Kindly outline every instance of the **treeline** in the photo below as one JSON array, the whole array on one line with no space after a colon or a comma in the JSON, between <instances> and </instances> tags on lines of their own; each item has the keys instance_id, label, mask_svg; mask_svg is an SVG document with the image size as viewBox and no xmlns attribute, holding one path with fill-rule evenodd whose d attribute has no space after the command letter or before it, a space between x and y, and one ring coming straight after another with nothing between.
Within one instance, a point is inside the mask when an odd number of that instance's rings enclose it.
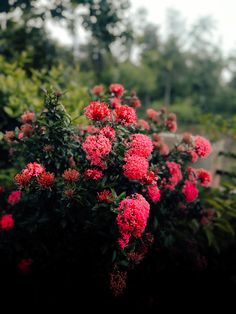
<instances>
[{"instance_id":1,"label":"treeline","mask_svg":"<svg viewBox=\"0 0 236 314\"><path fill-rule=\"evenodd\" d=\"M86 86L90 87L94 84L102 83L107 85L111 82L119 82L123 84L129 89L136 89L144 105L159 103L169 105L190 115L204 112L217 113L225 115L232 115L236 107L236 55L232 51L227 58L218 42L213 40L215 32L215 24L209 16L201 18L188 28L185 27L184 18L175 10L168 11L165 36L161 36L160 25L149 23L145 12L141 10L134 16L130 15L128 1L94 0L56 0L50 1L16 0L12 1L2 0L0 4L0 19L1 23L0 40L0 53L2 57L2 63L15 64L23 69L24 73L30 78L38 71L46 77L51 70L63 67L67 76L63 84L63 89L69 80L76 80L79 86ZM49 20L52 25L59 24L66 28L74 42L72 47L64 47L53 40L48 29ZM86 41L78 35L78 28L85 30ZM2 66L1 74L6 76L7 69ZM1 111L7 104L0 100ZM63 81L64 71L61 71L59 81ZM6 100L6 92L1 90L2 98Z\"/></svg>"}]
</instances>

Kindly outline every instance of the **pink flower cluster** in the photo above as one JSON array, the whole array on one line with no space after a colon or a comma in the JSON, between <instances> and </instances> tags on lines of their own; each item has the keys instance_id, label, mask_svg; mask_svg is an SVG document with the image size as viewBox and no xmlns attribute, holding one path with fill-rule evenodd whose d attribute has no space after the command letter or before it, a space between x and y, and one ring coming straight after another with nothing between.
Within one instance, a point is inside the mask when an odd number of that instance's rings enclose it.
<instances>
[{"instance_id":1,"label":"pink flower cluster","mask_svg":"<svg viewBox=\"0 0 236 314\"><path fill-rule=\"evenodd\" d=\"M9 230L13 228L15 223L14 224L14 220L12 214L4 214L0 219L0 229L7 230Z\"/></svg>"},{"instance_id":2,"label":"pink flower cluster","mask_svg":"<svg viewBox=\"0 0 236 314\"><path fill-rule=\"evenodd\" d=\"M22 172L17 174L14 179L18 186L21 188L29 184L32 179L36 177L36 182L42 187L46 188L50 188L53 184L55 179L55 175L53 173L47 172L43 166L35 162L31 163L30 162Z\"/></svg>"},{"instance_id":3,"label":"pink flower cluster","mask_svg":"<svg viewBox=\"0 0 236 314\"><path fill-rule=\"evenodd\" d=\"M117 122L122 124L126 126L132 125L136 123L136 119L137 119L135 110L133 108L126 105L120 105L122 106L118 106L115 108L115 112L116 120Z\"/></svg>"},{"instance_id":4,"label":"pink flower cluster","mask_svg":"<svg viewBox=\"0 0 236 314\"><path fill-rule=\"evenodd\" d=\"M191 182L193 181L186 180L183 187L182 192L187 202L193 202L198 196L199 191L198 190L195 183Z\"/></svg>"},{"instance_id":5,"label":"pink flower cluster","mask_svg":"<svg viewBox=\"0 0 236 314\"><path fill-rule=\"evenodd\" d=\"M109 87L110 92L115 94L116 96L120 98L123 94L124 93L124 89L123 85L119 84L115 83L117 84L111 84Z\"/></svg>"},{"instance_id":6,"label":"pink flower cluster","mask_svg":"<svg viewBox=\"0 0 236 314\"><path fill-rule=\"evenodd\" d=\"M146 176L148 169L149 164L146 158L138 156L139 155L127 155L125 159L125 163L123 166L124 177L125 176L131 180L141 180Z\"/></svg>"},{"instance_id":7,"label":"pink flower cluster","mask_svg":"<svg viewBox=\"0 0 236 314\"><path fill-rule=\"evenodd\" d=\"M87 156L86 158L90 161L92 165L100 167L103 169L105 168L103 161L103 158L110 153L112 146L111 142L108 138L101 134L97 134L99 135L92 135L88 136L82 146L83 150L85 151Z\"/></svg>"},{"instance_id":8,"label":"pink flower cluster","mask_svg":"<svg viewBox=\"0 0 236 314\"><path fill-rule=\"evenodd\" d=\"M167 161L166 164L167 167L169 171L170 175L170 176L167 180L165 184L165 187L170 190L174 190L174 189L178 183L182 180L182 176L181 167L179 163Z\"/></svg>"},{"instance_id":9,"label":"pink flower cluster","mask_svg":"<svg viewBox=\"0 0 236 314\"><path fill-rule=\"evenodd\" d=\"M194 139L194 147L197 154L200 158L207 157L210 155L212 150L210 142L205 138L201 136L197 135Z\"/></svg>"},{"instance_id":10,"label":"pink flower cluster","mask_svg":"<svg viewBox=\"0 0 236 314\"><path fill-rule=\"evenodd\" d=\"M14 205L20 200L21 196L21 191L12 191L8 197L8 201L7 199L8 204L13 205Z\"/></svg>"},{"instance_id":11,"label":"pink flower cluster","mask_svg":"<svg viewBox=\"0 0 236 314\"><path fill-rule=\"evenodd\" d=\"M119 214L116 219L120 233L120 237L118 242L122 250L127 246L129 242L131 237L140 238L145 229L150 209L150 205L142 195L136 193L126 198L120 202L118 209Z\"/></svg>"},{"instance_id":12,"label":"pink flower cluster","mask_svg":"<svg viewBox=\"0 0 236 314\"><path fill-rule=\"evenodd\" d=\"M151 139L147 136L146 135L137 133L130 136L130 142L128 143L128 147L129 149L127 153L129 155L136 155L141 157L148 158L151 154L153 150L153 145Z\"/></svg>"},{"instance_id":13,"label":"pink flower cluster","mask_svg":"<svg viewBox=\"0 0 236 314\"><path fill-rule=\"evenodd\" d=\"M133 180L143 180L147 174L149 165L149 163L147 159L150 155L152 152L153 148L152 141L146 135L140 134L134 134L130 137L130 141L128 144L128 150L125 155L125 163L123 167L124 174L128 179Z\"/></svg>"}]
</instances>

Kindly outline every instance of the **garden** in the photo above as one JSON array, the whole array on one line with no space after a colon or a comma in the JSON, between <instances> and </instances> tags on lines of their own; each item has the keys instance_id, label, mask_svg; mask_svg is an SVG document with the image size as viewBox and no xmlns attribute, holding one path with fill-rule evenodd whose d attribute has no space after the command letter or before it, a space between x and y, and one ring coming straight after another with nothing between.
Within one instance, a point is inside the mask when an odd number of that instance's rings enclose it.
<instances>
[{"instance_id":1,"label":"garden","mask_svg":"<svg viewBox=\"0 0 236 314\"><path fill-rule=\"evenodd\" d=\"M76 311L105 311L113 312L130 311L154 313L174 309L201 310L232 306L236 289L236 191L236 127L235 59L233 52L227 58L209 36L214 28L210 17L197 20L191 29L183 30L183 21L180 13L173 9L168 11L167 23L169 30L167 38L160 37L158 26L149 22L145 12L141 10L137 13L135 22L127 13L131 9L128 1L89 0L47 1L3 0L0 4L0 264L1 307L9 311L15 307L33 313L47 309L56 311L62 309L69 313ZM52 36L59 26L60 30L57 40ZM186 49L181 45L187 37L189 45ZM71 43L66 46L62 41L70 37ZM223 79L226 69L229 78Z\"/></svg>"}]
</instances>

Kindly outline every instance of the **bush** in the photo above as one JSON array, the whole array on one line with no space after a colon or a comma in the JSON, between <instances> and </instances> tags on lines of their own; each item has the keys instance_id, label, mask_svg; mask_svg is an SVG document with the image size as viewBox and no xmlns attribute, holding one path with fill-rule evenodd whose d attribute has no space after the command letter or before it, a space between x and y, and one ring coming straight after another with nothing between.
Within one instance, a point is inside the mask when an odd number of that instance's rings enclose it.
<instances>
[{"instance_id":1,"label":"bush","mask_svg":"<svg viewBox=\"0 0 236 314\"><path fill-rule=\"evenodd\" d=\"M209 228L214 233L214 222L220 223L215 210L204 206L199 199L199 189L209 187L212 175L205 170L191 168L190 163L210 155L211 149L209 141L202 137L185 133L179 142L171 150L159 134L162 130L173 132L177 130L176 115L162 108L158 111L147 109L148 120L137 120L135 108L141 105L136 95L129 95L120 84L110 84L109 94L105 94L101 85L94 88L93 100L85 109L85 115L92 124L73 126L71 119L60 100L62 93L49 91L45 96L45 106L39 115L27 111L21 117L22 125L13 132L5 134L4 138L9 143L13 159L20 159L25 163L14 179L18 189L12 193L7 190L2 213L0 221L2 270L8 265L17 268L22 273L30 273L34 276L45 274L54 274L80 280L80 285L88 293L110 290L116 297L125 290L127 277L137 265L146 259L163 260L163 253L168 252L174 267L180 263L181 269L204 269L207 265L205 253L208 245L203 230L209 236Z\"/></svg>"}]
</instances>

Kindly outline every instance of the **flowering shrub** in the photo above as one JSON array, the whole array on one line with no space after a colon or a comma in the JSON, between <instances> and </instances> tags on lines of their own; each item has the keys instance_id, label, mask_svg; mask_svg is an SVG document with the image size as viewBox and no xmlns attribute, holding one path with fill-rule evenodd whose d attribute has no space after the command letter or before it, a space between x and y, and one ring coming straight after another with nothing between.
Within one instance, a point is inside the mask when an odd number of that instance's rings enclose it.
<instances>
[{"instance_id":1,"label":"flowering shrub","mask_svg":"<svg viewBox=\"0 0 236 314\"><path fill-rule=\"evenodd\" d=\"M109 88L110 94L106 95L102 86L97 86L92 89L92 102L83 110L91 125L74 127L70 119L60 101L61 94L57 92L47 92L45 99L45 107L39 116L31 112L24 113L21 117L21 125L14 131L9 131L4 135L13 156L25 163L13 179L18 189L8 196L8 203L1 213L0 222L1 232L10 232L8 241L12 241L12 262L23 274L32 271L55 270L59 264L71 269L80 269L81 274L98 274L106 281L110 279L110 287L115 295L120 294L126 285L126 279L130 270L152 252L158 252L163 249L171 250L179 245L187 247L191 241L196 242L206 222L213 225L215 216L206 214L206 210L199 200L199 187L209 187L212 179L210 173L203 169L194 169L189 165L198 158L204 158L210 155L211 146L208 140L202 137L185 133L172 150L164 141L160 131L176 132L177 128L177 117L163 108L158 111L147 109L147 120L137 120L136 108L140 106L140 102L135 93L129 96L121 84L111 84ZM10 206L18 208L14 212L9 211Z\"/></svg>"}]
</instances>

